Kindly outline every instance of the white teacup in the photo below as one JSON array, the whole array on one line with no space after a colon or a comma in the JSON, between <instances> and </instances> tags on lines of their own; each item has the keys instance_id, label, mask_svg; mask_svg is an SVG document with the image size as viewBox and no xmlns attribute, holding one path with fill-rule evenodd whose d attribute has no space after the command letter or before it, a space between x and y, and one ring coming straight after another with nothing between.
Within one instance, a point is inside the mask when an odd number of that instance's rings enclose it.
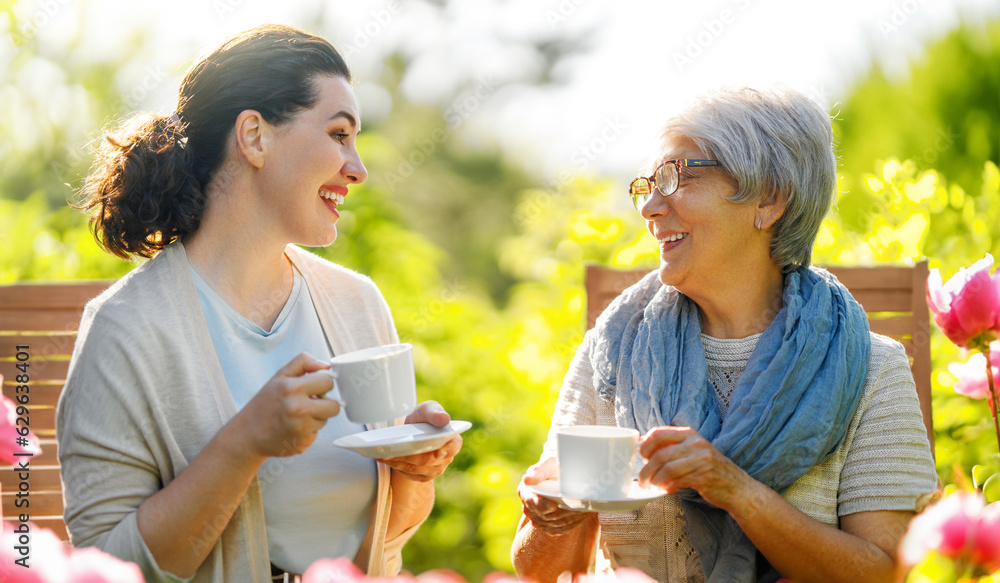
<instances>
[{"instance_id":1,"label":"white teacup","mask_svg":"<svg viewBox=\"0 0 1000 583\"><path fill-rule=\"evenodd\" d=\"M640 433L634 429L604 426L572 426L557 428L557 440L560 492L564 497L592 500L618 500L626 498L631 486L636 451Z\"/></svg>"},{"instance_id":2,"label":"white teacup","mask_svg":"<svg viewBox=\"0 0 1000 583\"><path fill-rule=\"evenodd\" d=\"M350 422L365 424L389 421L410 414L416 407L416 387L411 343L372 347L335 356L331 360L331 373L334 377L340 404Z\"/></svg>"}]
</instances>

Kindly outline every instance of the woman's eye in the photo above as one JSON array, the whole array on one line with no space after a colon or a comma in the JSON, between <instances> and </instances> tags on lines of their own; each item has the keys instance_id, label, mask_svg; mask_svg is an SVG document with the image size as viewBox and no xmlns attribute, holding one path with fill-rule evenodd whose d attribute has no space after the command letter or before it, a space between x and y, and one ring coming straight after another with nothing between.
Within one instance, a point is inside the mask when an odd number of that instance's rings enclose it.
<instances>
[{"instance_id":1,"label":"woman's eye","mask_svg":"<svg viewBox=\"0 0 1000 583\"><path fill-rule=\"evenodd\" d=\"M335 132L330 135L340 143L344 144L346 140L350 137L349 134L341 132Z\"/></svg>"}]
</instances>

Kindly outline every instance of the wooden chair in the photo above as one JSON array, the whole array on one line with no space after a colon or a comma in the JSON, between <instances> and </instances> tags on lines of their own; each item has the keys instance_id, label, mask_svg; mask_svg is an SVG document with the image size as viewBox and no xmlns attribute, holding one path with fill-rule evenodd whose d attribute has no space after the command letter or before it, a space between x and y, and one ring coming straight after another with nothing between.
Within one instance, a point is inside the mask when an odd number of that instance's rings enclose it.
<instances>
[{"instance_id":1,"label":"wooden chair","mask_svg":"<svg viewBox=\"0 0 1000 583\"><path fill-rule=\"evenodd\" d=\"M926 259L912 266L876 266L864 267L832 266L828 268L848 289L866 311L872 331L896 339L902 343L909 359L932 452L934 444L931 411L931 367L929 311L926 304L926 286L928 268ZM650 269L621 270L589 264L586 268L585 283L587 302L587 328L591 329L599 315L619 293L648 273Z\"/></svg>"},{"instance_id":2,"label":"wooden chair","mask_svg":"<svg viewBox=\"0 0 1000 583\"><path fill-rule=\"evenodd\" d=\"M50 529L64 541L68 541L67 530L63 521L63 502L55 436L55 407L64 385L81 315L86 302L106 289L111 281L46 284L20 284L0 286L0 372L3 376L2 393L9 398L16 399L17 374L24 374L16 368L18 351L27 355L28 393L29 427L41 440L42 454L28 459L30 471L27 485L30 503L29 507L17 507L15 503L21 482L17 472L0 466L0 480L3 520L16 522L20 513L28 514L33 525Z\"/></svg>"}]
</instances>

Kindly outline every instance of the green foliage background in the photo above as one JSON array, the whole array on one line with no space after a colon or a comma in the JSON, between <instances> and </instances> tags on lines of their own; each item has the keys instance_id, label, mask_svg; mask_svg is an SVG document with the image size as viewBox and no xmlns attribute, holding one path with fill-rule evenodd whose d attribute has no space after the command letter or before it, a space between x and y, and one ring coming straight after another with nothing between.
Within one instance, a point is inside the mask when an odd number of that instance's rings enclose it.
<instances>
[{"instance_id":1,"label":"green foliage background","mask_svg":"<svg viewBox=\"0 0 1000 583\"><path fill-rule=\"evenodd\" d=\"M619 266L656 265L656 250L639 217L612 202L624 196L622 185L582 174L547 187L496 152L471 150L450 131L446 111L407 103L397 92L390 117L361 135L358 146L372 176L351 198L341 220L339 241L317 253L372 276L387 297L403 340L414 343L421 399L437 399L456 417L474 423L452 468L437 481L438 500L432 516L404 551L405 567L415 572L447 566L476 581L492 570L510 570L509 549L521 508L515 490L523 470L537 459L563 375L584 331L583 265L587 261ZM905 80L890 80L877 68L845 97L835 125L843 164L839 198L816 243L815 263L906 263L926 257L947 276L989 252L1000 253L1000 173L996 164L1000 143L1000 22L957 31L930 47ZM12 118L0 116L0 282L116 278L135 266L115 260L97 248L81 214L67 207L90 162L85 148L106 121L131 109L108 88L122 61L83 68L64 66L68 55L42 54L29 37L23 40L4 80L3 91L38 127L38 139L23 141ZM964 356L936 331L932 338L934 361L934 412L938 471L946 484L997 457L985 404L954 394L947 363ZM31 71L42 71L86 105L83 122L51 121L33 104L31 89L17 79ZM422 147L427 161L406 170L406 180L398 180L405 160ZM387 66L387 87L407 64L400 60ZM424 139L439 128L443 137L429 146Z\"/></svg>"}]
</instances>

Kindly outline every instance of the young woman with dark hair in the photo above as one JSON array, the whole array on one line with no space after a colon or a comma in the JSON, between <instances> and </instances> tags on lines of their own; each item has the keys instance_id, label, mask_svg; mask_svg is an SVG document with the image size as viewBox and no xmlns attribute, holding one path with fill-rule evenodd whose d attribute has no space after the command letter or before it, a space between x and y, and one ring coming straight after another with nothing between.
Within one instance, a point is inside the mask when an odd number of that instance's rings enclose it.
<instances>
[{"instance_id":1,"label":"young woman with dark hair","mask_svg":"<svg viewBox=\"0 0 1000 583\"><path fill-rule=\"evenodd\" d=\"M74 546L94 546L140 565L149 581L261 581L292 578L319 557L348 556L371 575L395 574L401 568L400 549L431 511L434 479L444 471L462 445L460 436L430 453L374 461L331 445L336 438L366 429L344 419L335 400L318 398L334 388L328 362L331 355L399 341L389 310L372 280L297 248L330 245L336 237L336 223L350 188L368 177L355 146L360 120L348 68L334 48L323 39L290 27L271 25L237 34L191 67L181 84L176 111L171 116L139 115L105 136L82 195L99 242L115 256L151 258L87 306L57 414L59 453L66 500L65 517ZM429 400L403 421L446 425L451 418L437 403Z\"/></svg>"}]
</instances>

